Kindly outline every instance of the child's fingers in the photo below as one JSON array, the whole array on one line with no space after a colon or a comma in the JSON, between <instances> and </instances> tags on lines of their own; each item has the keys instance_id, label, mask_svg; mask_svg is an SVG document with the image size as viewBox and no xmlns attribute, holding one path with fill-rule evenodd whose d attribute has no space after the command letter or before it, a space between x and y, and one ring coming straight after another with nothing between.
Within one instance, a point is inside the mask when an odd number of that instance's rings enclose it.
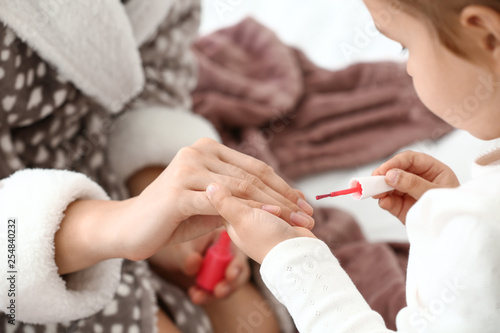
<instances>
[{"instance_id":1,"label":"child's fingers","mask_svg":"<svg viewBox=\"0 0 500 333\"><path fill-rule=\"evenodd\" d=\"M210 200L214 207L221 216L228 222L232 224L237 225L243 220L241 216L253 215L253 209L246 205L242 203L236 198L232 196L228 189L223 186L213 183L208 186L206 190L208 196Z\"/></svg>"},{"instance_id":2,"label":"child's fingers","mask_svg":"<svg viewBox=\"0 0 500 333\"><path fill-rule=\"evenodd\" d=\"M213 183L206 188L207 194L215 208L226 221L226 228L232 240L243 252L254 260L260 263L271 249L284 240L291 238L296 237L296 229L288 224L287 222L260 208L252 208L242 203L236 198L232 196L228 189L221 185ZM305 225L310 225L309 219L298 214L296 224L303 220Z\"/></svg>"},{"instance_id":3,"label":"child's fingers","mask_svg":"<svg viewBox=\"0 0 500 333\"><path fill-rule=\"evenodd\" d=\"M387 172L385 178L387 183L398 191L409 194L412 197L417 200L428 190L435 187L435 185L428 181L412 173L409 173L399 169L392 169Z\"/></svg>"},{"instance_id":4,"label":"child's fingers","mask_svg":"<svg viewBox=\"0 0 500 333\"><path fill-rule=\"evenodd\" d=\"M387 211L399 219L404 223L404 220L401 220L400 216L401 216L403 204L403 200L401 197L395 196L388 196L383 198L379 199L379 206L383 209Z\"/></svg>"},{"instance_id":5,"label":"child's fingers","mask_svg":"<svg viewBox=\"0 0 500 333\"><path fill-rule=\"evenodd\" d=\"M412 173L419 174L428 170L432 163L432 158L425 154L412 151L405 151L398 154L393 157L385 162L373 171L372 175L386 175L389 170L394 169L399 169L407 171Z\"/></svg>"},{"instance_id":6,"label":"child's fingers","mask_svg":"<svg viewBox=\"0 0 500 333\"><path fill-rule=\"evenodd\" d=\"M198 229L208 232L215 228L211 225L205 228L206 222L206 215L219 216L220 214L215 207L205 192L193 191L188 196L184 196L183 199L179 200L179 205L183 205L185 207L191 206L195 208L197 213L203 212L203 214L190 217L190 225L201 224ZM296 225L306 227L311 230L315 223L314 219L309 216L304 216L308 223L305 225L297 224L301 221L296 222L297 220L293 217L295 212L285 206L269 205L265 205L261 202L250 199L244 199L235 197L231 195L234 199L251 208L254 208L268 210L262 207L271 207L276 211L269 211L274 215L278 216L293 226ZM226 187L221 184L217 186ZM215 217L214 222L215 224L217 219Z\"/></svg>"},{"instance_id":7,"label":"child's fingers","mask_svg":"<svg viewBox=\"0 0 500 333\"><path fill-rule=\"evenodd\" d=\"M398 218L404 225L406 221L406 216L409 210L414 204L416 200L406 195L401 196L394 194L395 195L389 195L380 199L379 200L379 205L382 209L386 210L394 216Z\"/></svg>"},{"instance_id":8,"label":"child's fingers","mask_svg":"<svg viewBox=\"0 0 500 333\"><path fill-rule=\"evenodd\" d=\"M385 197L391 194L392 192L393 194L392 190L391 192L388 192L380 194L373 196L372 197L373 199L377 199L377 200Z\"/></svg>"}]
</instances>

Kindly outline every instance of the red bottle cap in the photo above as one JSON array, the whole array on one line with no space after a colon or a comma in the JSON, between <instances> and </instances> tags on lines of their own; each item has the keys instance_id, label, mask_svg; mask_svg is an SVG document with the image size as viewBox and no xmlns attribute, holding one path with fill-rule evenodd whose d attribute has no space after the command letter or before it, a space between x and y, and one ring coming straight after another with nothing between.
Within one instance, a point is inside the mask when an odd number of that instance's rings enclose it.
<instances>
[{"instance_id":1,"label":"red bottle cap","mask_svg":"<svg viewBox=\"0 0 500 333\"><path fill-rule=\"evenodd\" d=\"M199 287L209 292L212 292L217 284L224 279L226 268L233 259L233 255L231 251L231 239L225 230L220 235L216 243L209 248L202 262L200 270L197 276L196 282Z\"/></svg>"}]
</instances>

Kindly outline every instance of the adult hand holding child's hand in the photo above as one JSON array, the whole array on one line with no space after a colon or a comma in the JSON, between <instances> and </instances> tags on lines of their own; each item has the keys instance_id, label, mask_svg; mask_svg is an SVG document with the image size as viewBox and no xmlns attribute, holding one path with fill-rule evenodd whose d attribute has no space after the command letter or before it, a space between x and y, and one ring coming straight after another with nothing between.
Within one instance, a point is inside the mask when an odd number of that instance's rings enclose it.
<instances>
[{"instance_id":1,"label":"adult hand holding child's hand","mask_svg":"<svg viewBox=\"0 0 500 333\"><path fill-rule=\"evenodd\" d=\"M227 230L232 240L241 250L258 263L261 263L270 250L280 243L288 239L299 237L315 237L309 229L302 227L290 225L280 217L280 207L272 205L264 205L260 207L253 207L246 204L231 194L230 190L221 184L210 184L206 190L208 196L213 206L221 216L225 219Z\"/></svg>"},{"instance_id":2,"label":"adult hand holding child's hand","mask_svg":"<svg viewBox=\"0 0 500 333\"><path fill-rule=\"evenodd\" d=\"M205 194L206 187L212 182L216 182L227 187L241 206L261 208L264 204L276 206L282 222L311 228L315 225L312 217L313 209L305 201L300 191L293 189L266 164L254 158L231 149L210 139L202 139L190 146L180 150L166 169L157 168L143 176L140 170L133 178L139 178L136 185L138 196L124 201L102 200L77 200L69 205L65 212L65 217L55 237L56 261L60 274L68 274L91 266L101 261L112 258L125 258L131 260L143 260L151 257L169 245L187 241L208 233L222 226L224 221ZM143 190L142 184L150 184Z\"/></svg>"},{"instance_id":3,"label":"adult hand holding child's hand","mask_svg":"<svg viewBox=\"0 0 500 333\"><path fill-rule=\"evenodd\" d=\"M460 184L454 172L448 166L434 158L426 154L412 151L407 151L398 154L384 163L373 171L372 175L385 175L387 184L395 188L394 191L374 197L379 200L380 207L388 211L405 224L408 211L423 194L430 189L441 188L458 187Z\"/></svg>"},{"instance_id":4,"label":"adult hand holding child's hand","mask_svg":"<svg viewBox=\"0 0 500 333\"><path fill-rule=\"evenodd\" d=\"M279 216L287 223L313 228L314 221L311 217L313 210L303 199L299 191L293 189L266 164L261 161L233 150L210 139L201 139L191 146L181 149L166 169L137 197L133 199L131 212L141 217L135 220L129 219L122 223L120 227L127 245L125 259L140 260L148 258L167 245L189 240L207 233L223 225L223 220L205 194L206 187L212 182L217 182L227 187L241 205L259 208L267 204L279 207Z\"/></svg>"}]
</instances>

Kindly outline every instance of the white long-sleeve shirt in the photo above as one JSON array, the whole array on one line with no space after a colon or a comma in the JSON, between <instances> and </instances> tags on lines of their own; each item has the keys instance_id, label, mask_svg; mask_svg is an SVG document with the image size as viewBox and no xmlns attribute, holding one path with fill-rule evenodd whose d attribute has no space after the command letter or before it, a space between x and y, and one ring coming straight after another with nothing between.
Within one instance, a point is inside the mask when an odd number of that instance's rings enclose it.
<instances>
[{"instance_id":1,"label":"white long-sleeve shirt","mask_svg":"<svg viewBox=\"0 0 500 333\"><path fill-rule=\"evenodd\" d=\"M400 311L397 317L397 333L467 333L472 332L491 333L500 331L500 148L479 158L473 165L473 179L457 188L429 190L412 208L407 215L407 233L411 244L407 276L407 306ZM310 238L298 238L279 243L265 258L261 268L263 279L275 296L288 308L300 332L329 333L360 333L393 332L387 329L380 315L372 311L327 246L319 240Z\"/></svg>"}]
</instances>

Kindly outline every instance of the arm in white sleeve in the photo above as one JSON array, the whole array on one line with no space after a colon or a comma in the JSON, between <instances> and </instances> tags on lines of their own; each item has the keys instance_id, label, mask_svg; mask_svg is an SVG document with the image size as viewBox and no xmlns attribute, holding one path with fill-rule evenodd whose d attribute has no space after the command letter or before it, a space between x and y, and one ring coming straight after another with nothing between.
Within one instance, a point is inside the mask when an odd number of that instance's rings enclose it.
<instances>
[{"instance_id":1,"label":"arm in white sleeve","mask_svg":"<svg viewBox=\"0 0 500 333\"><path fill-rule=\"evenodd\" d=\"M440 189L427 192L412 209L406 221L411 245L407 279L407 307L399 312L396 320L399 333L468 333L472 332L495 333L500 326L500 213L500 176L496 182L490 179L455 189ZM319 240L307 238L297 238L282 242L270 251L262 263L261 270L264 281L273 294L288 308L300 332L357 333L388 332L380 316L371 310L326 245Z\"/></svg>"},{"instance_id":2,"label":"arm in white sleeve","mask_svg":"<svg viewBox=\"0 0 500 333\"><path fill-rule=\"evenodd\" d=\"M18 321L35 324L43 324L69 321L89 316L103 309L112 299L119 283L122 259L106 260L86 269L67 275L65 280L59 275L55 260L54 237L64 216L64 212L69 204L78 199L108 200L108 196L101 187L84 175L75 172L58 170L27 169L19 171L0 181L0 269L2 276L0 280L0 311L9 314L7 308L13 298L16 306L15 315ZM7 260L8 248L8 239L12 239L12 235L8 236L8 219L16 219L15 248L15 265L10 267ZM8 293L12 283L6 278L13 275L8 272L14 270L15 280L14 295Z\"/></svg>"},{"instance_id":3,"label":"arm in white sleeve","mask_svg":"<svg viewBox=\"0 0 500 333\"><path fill-rule=\"evenodd\" d=\"M286 306L295 322L300 333L323 333L358 333L393 332L386 328L382 317L371 309L333 255L327 245L318 239L308 238L295 238L281 243L271 250L262 263L261 272L264 281L276 298Z\"/></svg>"},{"instance_id":4,"label":"arm in white sleeve","mask_svg":"<svg viewBox=\"0 0 500 333\"><path fill-rule=\"evenodd\" d=\"M199 115L194 114L186 110L172 109L165 107L150 107L126 112L116 119L111 132L108 153L111 165L114 171L121 180L125 180L141 169L150 166L167 166L181 148L191 145L201 138L206 137L221 141L218 133L208 120Z\"/></svg>"},{"instance_id":5,"label":"arm in white sleeve","mask_svg":"<svg viewBox=\"0 0 500 333\"><path fill-rule=\"evenodd\" d=\"M397 327L408 332L429 333L467 333L471 332L492 333L498 332L500 325L500 268L500 203L499 199L500 187L500 178L491 178L466 184L456 189L441 189L428 191L411 210L406 222L411 245L407 279L407 307L398 314Z\"/></svg>"}]
</instances>

